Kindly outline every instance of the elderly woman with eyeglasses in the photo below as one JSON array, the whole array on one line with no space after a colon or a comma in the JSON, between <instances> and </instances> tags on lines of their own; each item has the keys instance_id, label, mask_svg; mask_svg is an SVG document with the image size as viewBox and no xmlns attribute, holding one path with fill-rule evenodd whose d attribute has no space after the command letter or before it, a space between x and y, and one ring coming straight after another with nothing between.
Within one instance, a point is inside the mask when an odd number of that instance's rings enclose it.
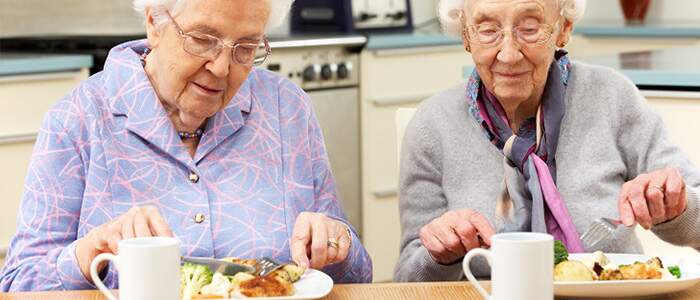
<instances>
[{"instance_id":1,"label":"elderly woman with eyeglasses","mask_svg":"<svg viewBox=\"0 0 700 300\"><path fill-rule=\"evenodd\" d=\"M599 250L611 252L642 252L632 226L638 223L668 242L700 248L700 172L675 145L670 144L660 117L652 110L631 82L613 70L570 61L563 49L569 41L573 26L585 9L585 0L441 0L439 14L446 31L461 36L467 52L471 53L475 67L466 84L435 95L421 105L407 129L402 149L400 174L400 210L403 233L400 258L395 270L396 281L460 280L463 276L460 260L470 249L490 246L490 237L497 232L526 231L550 233L572 252ZM611 238L594 245L583 244L581 235L593 220L602 217L619 218L623 224ZM472 268L478 276L489 276L485 261L476 260Z\"/></svg>"},{"instance_id":2,"label":"elderly woman with eyeglasses","mask_svg":"<svg viewBox=\"0 0 700 300\"><path fill-rule=\"evenodd\" d=\"M123 44L111 50L104 69L81 84L47 113L35 147L18 221L18 232L12 241L0 283L1 291L80 289L94 289L88 270L90 263L97 254L118 251L118 242L123 239L152 236L175 236L181 240L183 255L202 257L272 258L322 270L338 282L370 282L372 276L371 261L341 209L320 129L308 97L301 89L282 77L254 66L263 62L270 51L264 32L284 20L292 0L134 0L134 7L145 16L147 39ZM114 288L118 285L115 268L106 267L100 272L109 287Z\"/></svg>"}]
</instances>

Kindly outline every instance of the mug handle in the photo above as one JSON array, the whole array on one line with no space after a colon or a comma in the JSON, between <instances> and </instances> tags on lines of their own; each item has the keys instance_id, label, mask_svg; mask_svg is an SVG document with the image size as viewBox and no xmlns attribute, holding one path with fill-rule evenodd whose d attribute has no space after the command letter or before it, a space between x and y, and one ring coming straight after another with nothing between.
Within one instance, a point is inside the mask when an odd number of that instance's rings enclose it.
<instances>
[{"instance_id":1,"label":"mug handle","mask_svg":"<svg viewBox=\"0 0 700 300\"><path fill-rule=\"evenodd\" d=\"M470 267L470 262L474 257L478 256L482 256L486 257L490 266L492 259L492 255L490 251L482 248L474 248L468 252L464 258L463 263L463 268L464 272L468 279L474 286L484 299L491 299L491 295L488 294L479 283L471 272Z\"/></svg>"},{"instance_id":2,"label":"mug handle","mask_svg":"<svg viewBox=\"0 0 700 300\"><path fill-rule=\"evenodd\" d=\"M118 269L118 256L114 255L110 253L102 253L95 257L91 263L90 268L90 273L94 283L103 294L110 300L118 300L118 298L114 296L111 292L103 283L99 277L98 273L97 268L100 263L104 261L113 261Z\"/></svg>"}]
</instances>

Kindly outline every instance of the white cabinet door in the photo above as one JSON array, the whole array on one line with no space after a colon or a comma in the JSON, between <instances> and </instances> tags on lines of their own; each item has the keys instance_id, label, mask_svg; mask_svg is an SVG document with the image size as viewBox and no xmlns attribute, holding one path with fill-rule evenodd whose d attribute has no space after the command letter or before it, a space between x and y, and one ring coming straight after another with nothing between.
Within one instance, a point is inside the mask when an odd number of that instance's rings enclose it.
<instances>
[{"instance_id":1,"label":"white cabinet door","mask_svg":"<svg viewBox=\"0 0 700 300\"><path fill-rule=\"evenodd\" d=\"M696 166L700 168L700 137L698 133L700 130L700 92L672 92L642 91L649 102L662 117L669 135L671 142L679 146ZM700 254L692 248L684 247L678 247L662 241L650 232L638 227L637 234L641 241L645 254L658 255L677 255L693 259L700 262Z\"/></svg>"},{"instance_id":2,"label":"white cabinet door","mask_svg":"<svg viewBox=\"0 0 700 300\"><path fill-rule=\"evenodd\" d=\"M362 173L363 197L362 232L363 242L374 262L374 282L391 281L399 253L400 228L397 193L398 181L398 163L396 139L395 114L398 107L415 107L424 99L438 92L454 86L462 82L464 66L473 65L470 56L459 46L449 46L372 51L366 49L362 54L361 67Z\"/></svg>"},{"instance_id":3,"label":"white cabinet door","mask_svg":"<svg viewBox=\"0 0 700 300\"><path fill-rule=\"evenodd\" d=\"M2 102L0 106L0 165L2 169L0 176L0 190L2 194L0 213L0 257L4 256L4 251L8 245L16 229L16 218L23 190L23 186L35 139L45 113L50 107L88 76L88 71L85 69L80 71L40 74L8 76L0 76L0 95Z\"/></svg>"}]
</instances>

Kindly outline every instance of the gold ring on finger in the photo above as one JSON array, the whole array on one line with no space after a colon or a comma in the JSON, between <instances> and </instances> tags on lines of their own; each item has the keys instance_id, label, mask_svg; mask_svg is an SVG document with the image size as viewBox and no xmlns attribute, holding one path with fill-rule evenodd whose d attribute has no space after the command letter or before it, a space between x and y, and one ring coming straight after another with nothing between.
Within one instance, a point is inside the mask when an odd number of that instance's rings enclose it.
<instances>
[{"instance_id":1,"label":"gold ring on finger","mask_svg":"<svg viewBox=\"0 0 700 300\"><path fill-rule=\"evenodd\" d=\"M336 249L336 250L339 249L339 244L337 239L332 237L328 239L327 244L328 247Z\"/></svg>"},{"instance_id":2,"label":"gold ring on finger","mask_svg":"<svg viewBox=\"0 0 700 300\"><path fill-rule=\"evenodd\" d=\"M652 187L658 189L662 194L665 193L665 188L661 186L657 185L652 185Z\"/></svg>"}]
</instances>

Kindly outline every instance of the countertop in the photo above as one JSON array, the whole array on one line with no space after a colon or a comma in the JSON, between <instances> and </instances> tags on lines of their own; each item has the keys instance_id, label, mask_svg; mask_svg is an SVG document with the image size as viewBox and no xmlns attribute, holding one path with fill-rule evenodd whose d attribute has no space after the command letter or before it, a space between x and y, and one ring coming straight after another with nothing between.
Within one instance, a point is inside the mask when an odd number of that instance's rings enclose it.
<instances>
[{"instance_id":1,"label":"countertop","mask_svg":"<svg viewBox=\"0 0 700 300\"><path fill-rule=\"evenodd\" d=\"M301 47L324 46L332 46L361 47L365 45L368 39L365 36L357 34L292 34L294 35L274 36L268 37L270 46L272 49L279 48L292 48Z\"/></svg>"},{"instance_id":2,"label":"countertop","mask_svg":"<svg viewBox=\"0 0 700 300\"><path fill-rule=\"evenodd\" d=\"M574 34L592 37L652 37L675 38L700 38L700 21L695 21L655 22L651 21L641 25L625 25L624 21L620 20L583 20L575 25L574 30ZM372 34L368 36L367 49L371 50L394 49L417 47L427 47L436 46L457 45L461 44L461 40L457 37L450 36L443 34L438 25L433 25L428 27L414 30L413 32L404 33L382 34Z\"/></svg>"},{"instance_id":3,"label":"countertop","mask_svg":"<svg viewBox=\"0 0 700 300\"><path fill-rule=\"evenodd\" d=\"M418 30L408 33L380 34L375 34L369 35L366 49L371 50L397 49L404 48L425 47L446 46L459 45L463 42L459 38L446 35L436 30Z\"/></svg>"},{"instance_id":4,"label":"countertop","mask_svg":"<svg viewBox=\"0 0 700 300\"><path fill-rule=\"evenodd\" d=\"M584 58L577 59L588 63L611 67L620 71L631 79L640 89L652 90L675 90L696 91L700 91L700 60L698 56L700 53L700 47L686 47L660 50L625 53Z\"/></svg>"},{"instance_id":5,"label":"countertop","mask_svg":"<svg viewBox=\"0 0 700 300\"><path fill-rule=\"evenodd\" d=\"M585 19L574 26L574 34L579 34L584 36L599 37L653 37L676 38L700 38L700 21L696 20L691 20L665 21L661 22L657 21L648 21L640 25L626 25L623 20L599 20Z\"/></svg>"},{"instance_id":6,"label":"countertop","mask_svg":"<svg viewBox=\"0 0 700 300\"><path fill-rule=\"evenodd\" d=\"M76 55L40 54L18 53L0 53L0 76L37 73L56 72L81 69L91 67L93 63L93 58L89 55Z\"/></svg>"}]
</instances>

